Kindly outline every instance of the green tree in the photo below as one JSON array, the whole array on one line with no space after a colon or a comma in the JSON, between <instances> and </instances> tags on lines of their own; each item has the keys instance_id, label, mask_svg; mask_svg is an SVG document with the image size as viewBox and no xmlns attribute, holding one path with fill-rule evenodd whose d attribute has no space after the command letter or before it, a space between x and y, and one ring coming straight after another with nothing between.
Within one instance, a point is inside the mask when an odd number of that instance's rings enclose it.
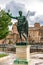
<instances>
[{"instance_id":1,"label":"green tree","mask_svg":"<svg viewBox=\"0 0 43 65\"><path fill-rule=\"evenodd\" d=\"M0 13L0 40L4 38L8 35L9 31L9 27L8 26L12 24L11 22L11 18L8 16L4 10L1 10Z\"/></svg>"}]
</instances>

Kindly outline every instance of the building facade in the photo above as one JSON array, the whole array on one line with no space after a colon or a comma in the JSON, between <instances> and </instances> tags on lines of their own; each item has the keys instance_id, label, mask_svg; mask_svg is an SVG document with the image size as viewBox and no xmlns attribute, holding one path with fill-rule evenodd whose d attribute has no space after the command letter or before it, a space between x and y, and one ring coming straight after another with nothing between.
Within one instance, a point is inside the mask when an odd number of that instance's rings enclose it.
<instances>
[{"instance_id":1,"label":"building facade","mask_svg":"<svg viewBox=\"0 0 43 65\"><path fill-rule=\"evenodd\" d=\"M30 36L28 37L29 42L31 42L31 43L43 43L43 26L40 26L40 23L36 23L34 24L34 27L29 27L28 34ZM17 31L17 26L16 25L17 25L17 23L13 24L12 31L9 32L9 35L6 37L6 39L4 40L4 43L10 43L10 42L14 44L15 43L20 41L20 37L18 31ZM25 39L23 38L23 41L25 41ZM0 41L2 43L2 42ZM9 42L9 41L11 41Z\"/></svg>"},{"instance_id":2,"label":"building facade","mask_svg":"<svg viewBox=\"0 0 43 65\"><path fill-rule=\"evenodd\" d=\"M31 28L30 26L29 31L30 42L41 43L39 42L43 43L43 27L42 25L41 27L39 23L35 23L33 28L32 26Z\"/></svg>"},{"instance_id":3,"label":"building facade","mask_svg":"<svg viewBox=\"0 0 43 65\"><path fill-rule=\"evenodd\" d=\"M35 22L34 27L29 27L28 32L29 37L28 38L29 42L36 43L43 43L43 26L40 26L40 23L36 23ZM18 33L17 29L16 24L14 24L12 30L14 34L15 32L14 37L16 41L16 42L20 41L19 33ZM24 39L23 37L23 41L26 41Z\"/></svg>"}]
</instances>

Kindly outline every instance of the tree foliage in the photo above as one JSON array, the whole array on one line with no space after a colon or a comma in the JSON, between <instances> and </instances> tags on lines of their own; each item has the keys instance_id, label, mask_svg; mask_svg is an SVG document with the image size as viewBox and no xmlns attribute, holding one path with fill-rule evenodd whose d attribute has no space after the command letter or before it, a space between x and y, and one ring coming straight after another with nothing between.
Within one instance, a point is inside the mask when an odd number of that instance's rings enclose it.
<instances>
[{"instance_id":1,"label":"tree foliage","mask_svg":"<svg viewBox=\"0 0 43 65\"><path fill-rule=\"evenodd\" d=\"M7 15L5 11L1 10L0 13L0 39L1 39L5 38L8 34L9 30L9 27L8 26L12 24L11 22L11 18Z\"/></svg>"}]
</instances>

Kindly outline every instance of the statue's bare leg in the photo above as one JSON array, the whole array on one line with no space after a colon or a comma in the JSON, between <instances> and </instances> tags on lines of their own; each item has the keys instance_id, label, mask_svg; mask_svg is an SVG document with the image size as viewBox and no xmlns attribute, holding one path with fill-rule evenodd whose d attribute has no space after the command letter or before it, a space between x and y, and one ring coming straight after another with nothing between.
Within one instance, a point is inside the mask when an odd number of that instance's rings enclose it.
<instances>
[{"instance_id":1,"label":"statue's bare leg","mask_svg":"<svg viewBox=\"0 0 43 65\"><path fill-rule=\"evenodd\" d=\"M22 33L22 34L26 41L26 43L28 43L28 39L27 35Z\"/></svg>"},{"instance_id":2,"label":"statue's bare leg","mask_svg":"<svg viewBox=\"0 0 43 65\"><path fill-rule=\"evenodd\" d=\"M20 33L20 39L22 43L22 35Z\"/></svg>"}]
</instances>

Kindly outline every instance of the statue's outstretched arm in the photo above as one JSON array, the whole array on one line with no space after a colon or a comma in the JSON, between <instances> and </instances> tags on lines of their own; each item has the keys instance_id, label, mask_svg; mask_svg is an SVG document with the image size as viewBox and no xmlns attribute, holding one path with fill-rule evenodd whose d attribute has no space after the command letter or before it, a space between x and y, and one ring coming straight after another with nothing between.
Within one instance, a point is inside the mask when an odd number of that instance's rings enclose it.
<instances>
[{"instance_id":1,"label":"statue's outstretched arm","mask_svg":"<svg viewBox=\"0 0 43 65\"><path fill-rule=\"evenodd\" d=\"M8 13L6 13L8 16L14 19L17 19L17 17L14 17Z\"/></svg>"}]
</instances>

